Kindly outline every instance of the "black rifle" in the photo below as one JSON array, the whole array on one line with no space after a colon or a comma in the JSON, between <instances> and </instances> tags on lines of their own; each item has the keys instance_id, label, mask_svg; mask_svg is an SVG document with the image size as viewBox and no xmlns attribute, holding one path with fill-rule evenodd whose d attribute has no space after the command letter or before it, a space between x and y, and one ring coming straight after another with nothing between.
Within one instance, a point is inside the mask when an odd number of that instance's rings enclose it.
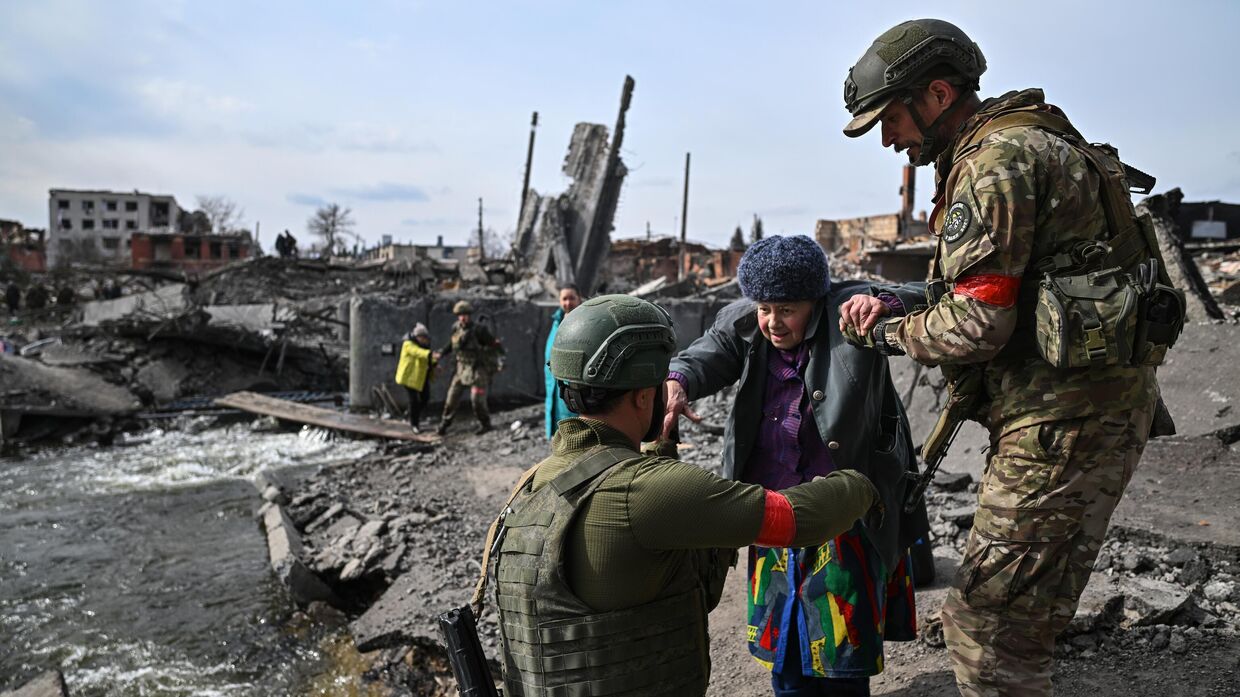
<instances>
[{"instance_id":1,"label":"black rifle","mask_svg":"<svg viewBox=\"0 0 1240 697\"><path fill-rule=\"evenodd\" d=\"M475 619L471 607L467 604L437 616L438 627L448 654L448 659L458 685L459 694L463 697L498 697L493 677L478 636Z\"/></svg>"},{"instance_id":2,"label":"black rifle","mask_svg":"<svg viewBox=\"0 0 1240 697\"><path fill-rule=\"evenodd\" d=\"M926 466L922 474L908 473L912 485L906 496L903 510L910 514L917 510L924 496L927 487L934 477L961 425L973 415L982 392L982 372L977 366L961 369L949 382L949 395L936 423L923 445L921 454Z\"/></svg>"},{"instance_id":3,"label":"black rifle","mask_svg":"<svg viewBox=\"0 0 1240 697\"><path fill-rule=\"evenodd\" d=\"M477 633L476 616L481 615L488 577L488 570L492 556L498 553L506 530L504 523L513 501L533 477L538 468L536 464L522 474L507 501L502 512L491 525L487 533L479 577L470 602L438 616L438 627L445 646L453 673L457 681L459 694L463 697L500 697Z\"/></svg>"}]
</instances>

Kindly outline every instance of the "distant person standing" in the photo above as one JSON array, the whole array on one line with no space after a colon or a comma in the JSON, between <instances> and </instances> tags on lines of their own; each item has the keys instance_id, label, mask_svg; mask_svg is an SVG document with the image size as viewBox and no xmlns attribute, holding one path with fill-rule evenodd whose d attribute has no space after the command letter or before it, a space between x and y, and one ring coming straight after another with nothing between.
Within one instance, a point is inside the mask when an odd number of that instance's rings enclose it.
<instances>
[{"instance_id":1,"label":"distant person standing","mask_svg":"<svg viewBox=\"0 0 1240 697\"><path fill-rule=\"evenodd\" d=\"M40 283L36 283L26 292L26 306L28 310L39 310L45 307L49 298L49 294L45 286Z\"/></svg>"},{"instance_id":2,"label":"distant person standing","mask_svg":"<svg viewBox=\"0 0 1240 697\"><path fill-rule=\"evenodd\" d=\"M5 292L5 299L8 310L10 314L15 314L20 307L21 293L20 288L15 281L10 281L7 285Z\"/></svg>"},{"instance_id":3,"label":"distant person standing","mask_svg":"<svg viewBox=\"0 0 1240 697\"><path fill-rule=\"evenodd\" d=\"M447 393L442 419L437 429L438 435L444 435L452 422L460 396L468 387L470 394L470 400L478 425L475 433L481 434L491 430L491 423L487 402L487 393L492 377L500 369L499 356L504 352L501 344L484 324L473 321L473 309L470 303L462 300L454 304L453 312L457 317L450 343L434 358L438 359L451 353L456 354L456 369Z\"/></svg>"},{"instance_id":4,"label":"distant person standing","mask_svg":"<svg viewBox=\"0 0 1240 697\"><path fill-rule=\"evenodd\" d=\"M412 430L418 434L421 413L429 400L431 375L434 362L430 348L431 340L426 326L418 322L411 332L405 336L402 347L396 374L395 381L406 389L409 401L409 419Z\"/></svg>"},{"instance_id":5,"label":"distant person standing","mask_svg":"<svg viewBox=\"0 0 1240 697\"><path fill-rule=\"evenodd\" d=\"M560 287L558 293L559 307L553 315L551 328L546 341L544 370L545 376L546 435L549 440L554 436L559 421L579 416L567 406L559 392L556 380L550 370L551 350L560 324L566 315L581 304L582 300L580 290L575 284L567 283Z\"/></svg>"}]
</instances>

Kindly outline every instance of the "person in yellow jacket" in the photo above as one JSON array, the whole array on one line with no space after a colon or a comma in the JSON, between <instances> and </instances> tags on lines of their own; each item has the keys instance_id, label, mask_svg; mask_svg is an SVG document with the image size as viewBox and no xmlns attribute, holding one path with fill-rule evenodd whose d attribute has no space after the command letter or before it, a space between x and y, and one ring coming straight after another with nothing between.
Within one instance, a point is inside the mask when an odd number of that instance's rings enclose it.
<instances>
[{"instance_id":1,"label":"person in yellow jacket","mask_svg":"<svg viewBox=\"0 0 1240 697\"><path fill-rule=\"evenodd\" d=\"M419 432L419 423L422 410L429 400L431 376L434 361L430 347L431 341L429 333L425 325L417 323L411 332L404 337L396 374L395 381L407 390L409 401L409 418L411 427L415 433Z\"/></svg>"}]
</instances>

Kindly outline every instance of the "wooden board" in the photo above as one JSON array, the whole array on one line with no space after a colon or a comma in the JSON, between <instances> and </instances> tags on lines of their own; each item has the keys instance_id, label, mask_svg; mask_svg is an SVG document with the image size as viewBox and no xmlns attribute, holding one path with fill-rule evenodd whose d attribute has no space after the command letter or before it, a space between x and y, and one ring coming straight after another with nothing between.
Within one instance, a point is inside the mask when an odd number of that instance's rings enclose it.
<instances>
[{"instance_id":1,"label":"wooden board","mask_svg":"<svg viewBox=\"0 0 1240 697\"><path fill-rule=\"evenodd\" d=\"M441 440L437 435L415 434L407 423L376 418L297 403L247 391L229 394L213 401L218 406L233 408L257 414L273 416L280 419L382 438L429 443L437 443Z\"/></svg>"}]
</instances>

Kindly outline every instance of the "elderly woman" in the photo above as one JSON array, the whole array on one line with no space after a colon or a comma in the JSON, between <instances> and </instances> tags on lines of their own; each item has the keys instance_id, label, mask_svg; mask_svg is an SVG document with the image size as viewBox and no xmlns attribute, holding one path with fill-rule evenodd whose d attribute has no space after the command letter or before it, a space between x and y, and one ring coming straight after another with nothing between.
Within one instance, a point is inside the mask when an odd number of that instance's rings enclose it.
<instances>
[{"instance_id":1,"label":"elderly woman","mask_svg":"<svg viewBox=\"0 0 1240 697\"><path fill-rule=\"evenodd\" d=\"M883 671L883 640L911 640L915 635L912 581L906 549L924 530L925 516L903 517L904 472L916 467L907 421L883 356L847 345L839 330L839 305L855 294L875 294L898 313L922 300L898 288L853 281L831 284L826 256L817 242L805 236L771 236L752 245L739 263L738 282L745 298L722 309L708 332L673 359L665 389L667 408L663 437L669 435L680 413L698 421L687 401L710 395L731 384L739 384L725 433L723 476L779 490L845 468L864 473L878 487L886 512L817 548L749 548L748 641L751 654L771 672L775 695L869 695L869 677Z\"/></svg>"}]
</instances>

